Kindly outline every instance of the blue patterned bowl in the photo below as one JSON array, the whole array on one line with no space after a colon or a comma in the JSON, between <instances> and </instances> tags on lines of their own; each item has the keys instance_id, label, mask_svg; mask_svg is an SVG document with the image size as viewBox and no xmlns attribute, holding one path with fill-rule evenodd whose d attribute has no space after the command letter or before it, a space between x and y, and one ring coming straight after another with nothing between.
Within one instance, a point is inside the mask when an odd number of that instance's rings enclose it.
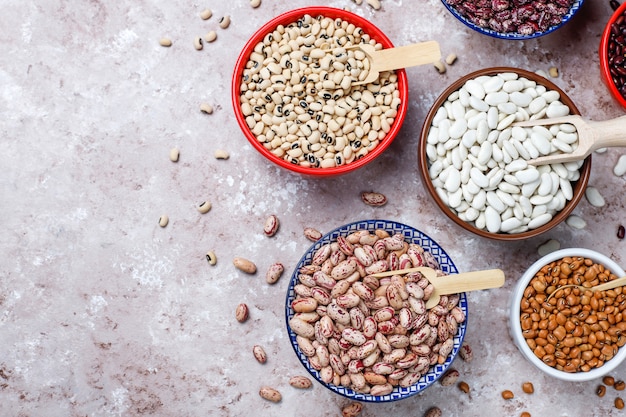
<instances>
[{"instance_id":1,"label":"blue patterned bowl","mask_svg":"<svg viewBox=\"0 0 626 417\"><path fill-rule=\"evenodd\" d=\"M464 24L477 32L496 38L511 40L526 40L540 37L548 34L558 29L568 22L581 7L583 3L583 0L574 0L568 12L563 17L559 23L548 27L544 30L534 32L529 34L525 34L517 32L500 32L491 28L480 26L466 16L461 13L453 6L448 3L448 0L441 0L444 5L448 10L453 15Z\"/></svg>"},{"instance_id":2,"label":"blue patterned bowl","mask_svg":"<svg viewBox=\"0 0 626 417\"><path fill-rule=\"evenodd\" d=\"M458 270L446 252L435 241L425 234L414 228L401 223L385 220L364 220L342 226L325 235L308 249L296 266L290 280L287 293L285 308L288 335L295 352L302 364L316 380L330 390L352 400L366 402L390 402L410 397L423 391L440 378L450 366L456 357L465 337L468 313L468 305L465 293L461 294L458 305L465 314L466 320L458 326L458 330L454 338L452 351L443 364L437 364L433 366L413 385L405 388L396 386L390 394L378 396L360 393L350 388L322 382L319 372L311 366L307 357L301 350L296 340L296 335L289 326L289 321L294 315L291 304L295 297L294 287L298 282L298 272L301 267L310 264L313 254L323 245L335 241L338 236L346 236L358 230L367 230L372 232L378 229L384 230L392 235L398 233L402 234L408 243L415 243L423 247L425 251L430 252L439 264L441 270L448 274L458 273Z\"/></svg>"}]
</instances>

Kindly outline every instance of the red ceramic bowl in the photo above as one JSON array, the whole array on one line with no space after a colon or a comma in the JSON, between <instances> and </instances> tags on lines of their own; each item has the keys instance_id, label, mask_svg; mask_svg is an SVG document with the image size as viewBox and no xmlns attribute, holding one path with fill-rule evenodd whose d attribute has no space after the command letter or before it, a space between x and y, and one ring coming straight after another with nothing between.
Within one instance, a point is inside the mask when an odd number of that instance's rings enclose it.
<instances>
[{"instance_id":1,"label":"red ceramic bowl","mask_svg":"<svg viewBox=\"0 0 626 417\"><path fill-rule=\"evenodd\" d=\"M335 19L339 18L363 29L363 31L386 48L390 48L394 45L381 30L367 20L353 13L340 9L328 7L306 7L284 13L271 20L256 31L243 48L236 63L232 79L232 104L237 121L243 133L253 147L262 155L276 165L296 173L317 177L329 177L349 173L366 165L378 157L391 143L398 133L406 116L408 105L408 86L406 72L402 70L396 70L401 103L394 121L387 134L373 150L361 158L355 160L350 163L330 168L320 168L306 167L287 161L272 154L258 141L246 123L245 118L240 107L240 89L243 73L250 56L257 44L262 41L267 34L272 32L280 25L287 26L307 14L313 17L321 15Z\"/></svg>"},{"instance_id":2,"label":"red ceramic bowl","mask_svg":"<svg viewBox=\"0 0 626 417\"><path fill-rule=\"evenodd\" d=\"M603 32L599 48L599 55L601 72L602 78L614 99L626 110L626 98L620 94L611 74L611 70L609 64L609 59L608 50L610 41L611 29L612 26L618 18L626 13L626 1L615 11L609 20Z\"/></svg>"}]
</instances>

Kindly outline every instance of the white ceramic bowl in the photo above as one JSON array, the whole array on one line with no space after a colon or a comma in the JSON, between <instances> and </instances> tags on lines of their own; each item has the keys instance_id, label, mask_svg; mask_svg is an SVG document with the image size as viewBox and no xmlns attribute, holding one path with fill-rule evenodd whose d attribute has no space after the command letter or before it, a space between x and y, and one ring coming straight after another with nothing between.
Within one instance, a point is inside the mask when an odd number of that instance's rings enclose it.
<instances>
[{"instance_id":1,"label":"white ceramic bowl","mask_svg":"<svg viewBox=\"0 0 626 417\"><path fill-rule=\"evenodd\" d=\"M568 248L553 252L541 258L529 267L519 280L511 295L509 306L509 330L512 338L522 355L537 368L550 376L567 381L586 381L599 378L611 372L626 359L626 348L620 348L614 357L599 368L595 368L587 372L570 373L558 370L545 364L535 355L526 342L523 336L520 321L520 304L524 291L533 277L545 265L565 257L582 256L603 265L619 278L626 275L625 271L615 262L608 257L592 250L581 248Z\"/></svg>"}]
</instances>

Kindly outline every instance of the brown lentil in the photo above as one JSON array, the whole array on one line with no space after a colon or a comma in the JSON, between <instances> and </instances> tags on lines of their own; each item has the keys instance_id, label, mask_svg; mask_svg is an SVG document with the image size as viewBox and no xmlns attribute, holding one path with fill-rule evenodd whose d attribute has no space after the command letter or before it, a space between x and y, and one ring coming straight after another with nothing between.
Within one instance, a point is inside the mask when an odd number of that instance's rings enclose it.
<instances>
[{"instance_id":1,"label":"brown lentil","mask_svg":"<svg viewBox=\"0 0 626 417\"><path fill-rule=\"evenodd\" d=\"M503 390L505 391L502 391L501 395L503 399L508 400L514 398L514 394L512 391L508 390Z\"/></svg>"},{"instance_id":2,"label":"brown lentil","mask_svg":"<svg viewBox=\"0 0 626 417\"><path fill-rule=\"evenodd\" d=\"M546 265L533 277L525 291L520 306L520 326L527 343L536 356L547 365L566 372L588 371L601 366L615 355L620 345L626 343L626 337L621 336L626 330L626 322L621 311L626 305L626 295L622 295L623 287L611 290L593 292L579 289L570 285L579 285L590 287L618 278L603 266L583 257L565 257Z\"/></svg>"}]
</instances>

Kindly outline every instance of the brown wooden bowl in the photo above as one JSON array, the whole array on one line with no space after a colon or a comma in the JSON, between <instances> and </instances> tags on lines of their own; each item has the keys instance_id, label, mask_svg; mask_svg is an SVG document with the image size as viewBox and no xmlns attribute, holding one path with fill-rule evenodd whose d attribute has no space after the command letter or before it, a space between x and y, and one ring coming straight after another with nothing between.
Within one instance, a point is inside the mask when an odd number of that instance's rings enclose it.
<instances>
[{"instance_id":1,"label":"brown wooden bowl","mask_svg":"<svg viewBox=\"0 0 626 417\"><path fill-rule=\"evenodd\" d=\"M491 76L501 73L512 72L546 87L549 90L559 91L561 102L570 108L570 114L580 114L572 100L555 84L538 74L522 69L507 67L493 67L479 70L466 75L449 86L437 99L428 113L422 128L418 150L418 164L424 185L433 199L442 212L462 228L482 237L499 240L508 241L521 240L534 237L546 232L559 224L568 217L584 195L591 171L591 156L587 157L580 169L580 176L578 180L572 183L573 197L561 211L557 212L549 222L539 227L519 233L494 233L478 228L472 223L460 219L457 215L439 196L429 176L429 170L430 164L426 153L427 139L432 122L437 111L445 102L450 95L461 88L467 80L486 75Z\"/></svg>"}]
</instances>

